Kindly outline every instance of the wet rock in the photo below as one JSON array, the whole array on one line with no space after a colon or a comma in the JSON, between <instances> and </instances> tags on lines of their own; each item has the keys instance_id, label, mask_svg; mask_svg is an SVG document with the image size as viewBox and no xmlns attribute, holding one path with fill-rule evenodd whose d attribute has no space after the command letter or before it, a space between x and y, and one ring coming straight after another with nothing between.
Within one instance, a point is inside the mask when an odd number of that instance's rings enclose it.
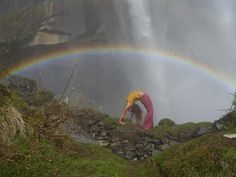
<instances>
[{"instance_id":1,"label":"wet rock","mask_svg":"<svg viewBox=\"0 0 236 177\"><path fill-rule=\"evenodd\" d=\"M120 142L118 141L116 142L114 142L110 143L110 147L115 147L120 145Z\"/></svg>"},{"instance_id":2,"label":"wet rock","mask_svg":"<svg viewBox=\"0 0 236 177\"><path fill-rule=\"evenodd\" d=\"M105 147L109 146L110 143L108 141L104 140L98 140L98 144Z\"/></svg>"},{"instance_id":3,"label":"wet rock","mask_svg":"<svg viewBox=\"0 0 236 177\"><path fill-rule=\"evenodd\" d=\"M124 154L123 149L121 146L115 146L117 147L113 147L112 150L113 152L119 154L119 155L123 155Z\"/></svg>"},{"instance_id":4,"label":"wet rock","mask_svg":"<svg viewBox=\"0 0 236 177\"><path fill-rule=\"evenodd\" d=\"M87 124L90 126L92 126L92 125L96 124L96 120L90 119L89 119Z\"/></svg>"},{"instance_id":5,"label":"wet rock","mask_svg":"<svg viewBox=\"0 0 236 177\"><path fill-rule=\"evenodd\" d=\"M145 146L142 144L135 144L135 148L137 149L141 149Z\"/></svg>"},{"instance_id":6,"label":"wet rock","mask_svg":"<svg viewBox=\"0 0 236 177\"><path fill-rule=\"evenodd\" d=\"M103 121L99 121L101 122L98 122L98 124L100 127L104 127L104 125L105 125Z\"/></svg>"},{"instance_id":7,"label":"wet rock","mask_svg":"<svg viewBox=\"0 0 236 177\"><path fill-rule=\"evenodd\" d=\"M158 139L153 140L152 142L154 145L154 149L160 149L161 141Z\"/></svg>"},{"instance_id":8,"label":"wet rock","mask_svg":"<svg viewBox=\"0 0 236 177\"><path fill-rule=\"evenodd\" d=\"M194 131L190 131L192 130L188 131L182 131L178 133L178 136L179 140L184 141L186 141L197 137L197 133Z\"/></svg>"},{"instance_id":9,"label":"wet rock","mask_svg":"<svg viewBox=\"0 0 236 177\"><path fill-rule=\"evenodd\" d=\"M99 134L102 136L107 136L107 130L106 132L103 128L102 130L100 130Z\"/></svg>"},{"instance_id":10,"label":"wet rock","mask_svg":"<svg viewBox=\"0 0 236 177\"><path fill-rule=\"evenodd\" d=\"M215 129L219 131L229 130L235 128L236 126L236 112L235 110L231 112L230 112L218 120L215 121L214 124Z\"/></svg>"},{"instance_id":11,"label":"wet rock","mask_svg":"<svg viewBox=\"0 0 236 177\"><path fill-rule=\"evenodd\" d=\"M92 126L91 126L89 130L91 131L89 132L99 132L100 131L100 127L96 124Z\"/></svg>"},{"instance_id":12,"label":"wet rock","mask_svg":"<svg viewBox=\"0 0 236 177\"><path fill-rule=\"evenodd\" d=\"M124 147L124 151L135 151L135 146L131 144L128 144L128 145Z\"/></svg>"},{"instance_id":13,"label":"wet rock","mask_svg":"<svg viewBox=\"0 0 236 177\"><path fill-rule=\"evenodd\" d=\"M217 121L216 122L215 120L214 125L216 129L216 130L221 131L225 130L226 129L223 124L224 123L221 123Z\"/></svg>"},{"instance_id":14,"label":"wet rock","mask_svg":"<svg viewBox=\"0 0 236 177\"><path fill-rule=\"evenodd\" d=\"M213 127L200 127L197 133L198 135L199 136L209 133L213 131Z\"/></svg>"},{"instance_id":15,"label":"wet rock","mask_svg":"<svg viewBox=\"0 0 236 177\"><path fill-rule=\"evenodd\" d=\"M146 147L148 149L152 151L153 149L154 151L154 144L153 143L149 143Z\"/></svg>"},{"instance_id":16,"label":"wet rock","mask_svg":"<svg viewBox=\"0 0 236 177\"><path fill-rule=\"evenodd\" d=\"M126 145L128 145L129 141L126 139L124 140L123 141L122 139L121 144Z\"/></svg>"},{"instance_id":17,"label":"wet rock","mask_svg":"<svg viewBox=\"0 0 236 177\"><path fill-rule=\"evenodd\" d=\"M145 151L142 149L138 150L136 150L136 153L138 157L144 156L142 155L145 154Z\"/></svg>"},{"instance_id":18,"label":"wet rock","mask_svg":"<svg viewBox=\"0 0 236 177\"><path fill-rule=\"evenodd\" d=\"M104 125L104 127L108 130L112 130L116 128L117 126L112 124L110 125Z\"/></svg>"},{"instance_id":19,"label":"wet rock","mask_svg":"<svg viewBox=\"0 0 236 177\"><path fill-rule=\"evenodd\" d=\"M131 160L135 158L136 158L136 154L135 151L125 151L125 156L124 154L125 159L127 159Z\"/></svg>"},{"instance_id":20,"label":"wet rock","mask_svg":"<svg viewBox=\"0 0 236 177\"><path fill-rule=\"evenodd\" d=\"M72 138L81 143L92 144L98 144L96 140L97 139L95 139L89 134L85 131L83 130L78 131L80 132L72 132L71 135Z\"/></svg>"},{"instance_id":21,"label":"wet rock","mask_svg":"<svg viewBox=\"0 0 236 177\"><path fill-rule=\"evenodd\" d=\"M162 145L165 144L169 144L170 140L169 138L165 136L166 137L162 137L160 141Z\"/></svg>"},{"instance_id":22,"label":"wet rock","mask_svg":"<svg viewBox=\"0 0 236 177\"><path fill-rule=\"evenodd\" d=\"M96 139L99 140L108 140L110 138L107 136L97 136Z\"/></svg>"}]
</instances>

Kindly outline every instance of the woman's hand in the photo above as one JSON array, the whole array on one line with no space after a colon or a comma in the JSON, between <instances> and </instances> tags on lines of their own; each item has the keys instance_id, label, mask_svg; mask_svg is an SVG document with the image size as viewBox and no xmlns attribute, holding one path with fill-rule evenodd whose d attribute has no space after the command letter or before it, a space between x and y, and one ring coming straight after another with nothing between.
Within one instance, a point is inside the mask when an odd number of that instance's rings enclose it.
<instances>
[{"instance_id":1,"label":"woman's hand","mask_svg":"<svg viewBox=\"0 0 236 177\"><path fill-rule=\"evenodd\" d=\"M121 121L119 121L119 124L124 125L125 125L125 122Z\"/></svg>"}]
</instances>

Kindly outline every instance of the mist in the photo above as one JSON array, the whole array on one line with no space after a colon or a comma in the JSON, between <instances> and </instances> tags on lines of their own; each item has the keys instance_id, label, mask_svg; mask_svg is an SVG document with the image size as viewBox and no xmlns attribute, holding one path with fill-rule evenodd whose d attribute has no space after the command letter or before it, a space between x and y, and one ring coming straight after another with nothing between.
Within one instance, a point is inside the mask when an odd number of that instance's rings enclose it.
<instances>
[{"instance_id":1,"label":"mist","mask_svg":"<svg viewBox=\"0 0 236 177\"><path fill-rule=\"evenodd\" d=\"M75 104L83 104L83 100L78 92L78 89L91 100L87 105L96 105L102 112L110 114L114 116L119 116L125 104L124 98L131 90L142 90L150 95L154 106L155 125L162 118L167 117L178 123L188 122L211 121L218 119L224 113L224 109L230 108L232 99L231 93L235 91L235 85L229 86L226 81L221 78L216 78L200 68L193 67L169 60L156 56L132 54L126 55L119 52L109 53L100 54L80 55L76 59L66 60L56 60L32 67L20 72L20 74L26 76L34 78L40 83L42 88L53 90L57 94L61 94L71 73L73 67L76 63L76 70L71 81L67 92L67 96L71 96L71 101ZM131 0L117 1L113 0L113 9L109 9L113 15L113 27L107 19L112 17L103 15L103 20L99 19L99 15L94 20L92 16L76 22L76 18L71 18L72 22L65 21L70 24L75 23L81 34L86 32L86 28L80 26L86 24L96 29L96 20L103 24L101 29L106 35L115 29L115 36L110 35L106 41L106 45L111 45L117 42L123 45L130 45L137 46L144 49L149 48L158 51L167 51L174 54L195 60L214 69L215 73L223 74L228 79L235 80L236 72L234 68L235 64L236 30L236 2L232 0L178 0L178 2L174 0ZM76 31L72 26L72 32ZM87 22L92 19L94 21Z\"/></svg>"}]
</instances>

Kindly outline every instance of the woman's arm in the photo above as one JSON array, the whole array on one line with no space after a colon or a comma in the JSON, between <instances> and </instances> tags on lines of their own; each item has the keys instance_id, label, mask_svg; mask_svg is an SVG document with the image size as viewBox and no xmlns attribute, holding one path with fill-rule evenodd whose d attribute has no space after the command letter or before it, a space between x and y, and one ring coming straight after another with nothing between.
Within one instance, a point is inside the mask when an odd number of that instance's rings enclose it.
<instances>
[{"instance_id":1,"label":"woman's arm","mask_svg":"<svg viewBox=\"0 0 236 177\"><path fill-rule=\"evenodd\" d=\"M124 117L126 113L131 106L131 104L129 103L127 103L123 111L120 116L119 121L120 124L124 124L123 119L124 121Z\"/></svg>"}]
</instances>

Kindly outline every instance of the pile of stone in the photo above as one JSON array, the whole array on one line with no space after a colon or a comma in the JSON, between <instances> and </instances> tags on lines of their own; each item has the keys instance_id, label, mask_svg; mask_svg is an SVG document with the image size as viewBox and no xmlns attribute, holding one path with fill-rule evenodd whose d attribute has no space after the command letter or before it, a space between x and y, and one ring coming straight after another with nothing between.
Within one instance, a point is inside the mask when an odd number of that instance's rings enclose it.
<instances>
[{"instance_id":1,"label":"pile of stone","mask_svg":"<svg viewBox=\"0 0 236 177\"><path fill-rule=\"evenodd\" d=\"M116 119L112 119L107 115L102 114L93 110L84 110L80 110L74 114L68 124L67 120L67 130L70 130L69 134L76 140L83 143L87 143L98 144L102 146L110 148L113 152L121 156L126 159L133 160L143 160L155 154L159 153L165 149L175 144L188 141L213 131L212 124L206 125L207 126L191 124L189 123L182 127L177 127L173 121L166 119L161 120L156 128L161 130L163 134L160 138L149 132L142 129L137 126L130 124L122 125L118 125ZM165 131L169 129L170 130L175 130L174 133L171 131ZM191 127L193 128L184 128L187 126Z\"/></svg>"},{"instance_id":2,"label":"pile of stone","mask_svg":"<svg viewBox=\"0 0 236 177\"><path fill-rule=\"evenodd\" d=\"M126 159L133 160L143 160L153 155L162 151L166 147L161 140L148 133L142 129L137 126L127 125L123 126L117 124L116 119L113 119L108 116L92 110L80 110L70 117L71 118L66 120L61 128L62 132L67 134L71 136L75 140L84 143L98 144L105 147L109 148L115 153Z\"/></svg>"},{"instance_id":3,"label":"pile of stone","mask_svg":"<svg viewBox=\"0 0 236 177\"><path fill-rule=\"evenodd\" d=\"M113 152L118 154L126 159L133 160L143 160L163 150L163 143L158 139L146 133L142 130L126 128L117 126L114 124L106 124L103 120L99 119L95 119L89 118L91 119L83 119L80 123L80 128L85 131L91 136L102 146L111 148Z\"/></svg>"}]
</instances>

